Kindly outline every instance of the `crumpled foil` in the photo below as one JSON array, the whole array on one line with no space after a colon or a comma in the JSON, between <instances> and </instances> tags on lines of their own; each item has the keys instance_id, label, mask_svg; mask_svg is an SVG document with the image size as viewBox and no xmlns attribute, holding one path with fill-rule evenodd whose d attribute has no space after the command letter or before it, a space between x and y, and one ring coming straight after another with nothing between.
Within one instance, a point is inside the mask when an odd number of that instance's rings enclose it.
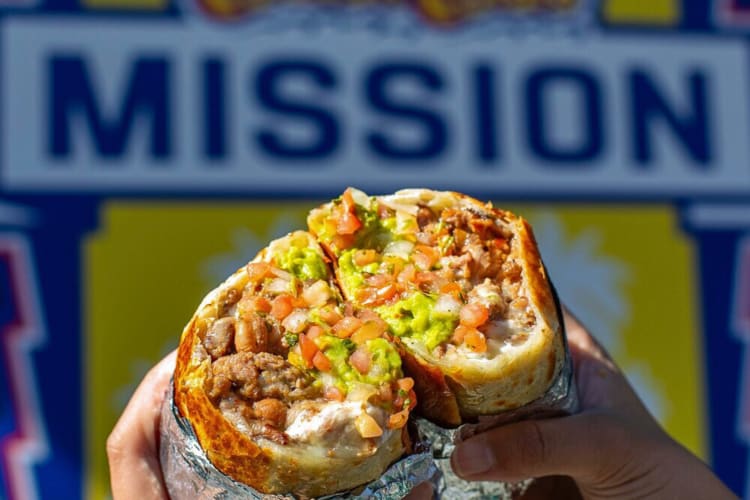
<instances>
[{"instance_id":1,"label":"crumpled foil","mask_svg":"<svg viewBox=\"0 0 750 500\"><path fill-rule=\"evenodd\" d=\"M414 442L414 452L391 465L378 480L352 491L326 496L324 500L345 499L395 499L404 497L415 487L424 482L431 482L436 498L471 500L476 499L510 500L520 497L532 483L533 479L517 483L466 481L454 474L450 465L450 456L459 442L498 426L531 418L544 418L574 414L578 409L578 399L571 358L565 338L565 360L561 370L545 394L524 406L495 415L479 417L477 422L464 424L454 429L442 428L423 418L416 418L410 423ZM267 495L234 480L214 467L200 446L191 425L179 412L173 401L172 385L162 406L161 421L160 461L168 492L173 500L198 500L239 498L260 499L301 499L295 495ZM557 294L553 287L553 295L560 319L562 314Z\"/></svg>"},{"instance_id":2,"label":"crumpled foil","mask_svg":"<svg viewBox=\"0 0 750 500\"><path fill-rule=\"evenodd\" d=\"M174 404L172 386L169 390L162 406L160 429L160 460L163 474L169 495L174 500L199 500L241 498L271 500L289 500L302 498L295 495L266 495L242 483L237 482L217 469L208 459L200 445L189 422L180 414L179 410ZM388 499L401 498L406 495L416 486L424 482L437 482L438 472L428 442L418 441L414 444L414 452L391 465L380 478L356 490L322 497L321 500L356 499Z\"/></svg>"}]
</instances>

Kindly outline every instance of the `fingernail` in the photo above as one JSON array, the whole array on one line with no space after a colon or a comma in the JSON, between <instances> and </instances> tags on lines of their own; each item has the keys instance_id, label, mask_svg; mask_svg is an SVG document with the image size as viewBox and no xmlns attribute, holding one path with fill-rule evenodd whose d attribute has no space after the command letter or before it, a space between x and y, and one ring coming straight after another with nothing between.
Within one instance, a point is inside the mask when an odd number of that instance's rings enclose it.
<instances>
[{"instance_id":1,"label":"fingernail","mask_svg":"<svg viewBox=\"0 0 750 500\"><path fill-rule=\"evenodd\" d=\"M472 439L461 444L457 447L452 456L452 464L455 472L460 476L471 476L486 472L490 470L494 463L494 456L491 450L481 441L476 439Z\"/></svg>"}]
</instances>

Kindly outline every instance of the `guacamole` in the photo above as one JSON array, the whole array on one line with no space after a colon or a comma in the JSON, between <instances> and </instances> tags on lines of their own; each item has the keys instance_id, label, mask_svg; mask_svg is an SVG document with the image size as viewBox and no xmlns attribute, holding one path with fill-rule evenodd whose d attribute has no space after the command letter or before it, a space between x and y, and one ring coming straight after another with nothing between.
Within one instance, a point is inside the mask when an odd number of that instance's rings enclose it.
<instances>
[{"instance_id":1,"label":"guacamole","mask_svg":"<svg viewBox=\"0 0 750 500\"><path fill-rule=\"evenodd\" d=\"M296 277L303 280L312 279L325 279L328 273L326 265L319 254L314 250L310 248L291 247L289 250L277 257L277 263L280 268L291 273Z\"/></svg>"},{"instance_id":2,"label":"guacamole","mask_svg":"<svg viewBox=\"0 0 750 500\"><path fill-rule=\"evenodd\" d=\"M438 312L434 310L436 299L424 293L418 292L393 304L380 307L376 310L389 326L392 333L400 337L413 337L422 341L430 351L451 337L458 321L458 315Z\"/></svg>"},{"instance_id":3,"label":"guacamole","mask_svg":"<svg viewBox=\"0 0 750 500\"><path fill-rule=\"evenodd\" d=\"M392 382L402 377L400 356L394 347L383 338L371 339L365 342L364 346L371 353L372 363L369 373L363 375L348 362L349 356L356 350L357 346L354 342L329 335L322 335L315 340L316 344L331 362L332 367L331 374L336 380L337 387L345 393L350 389L352 384L359 383L365 383L375 385Z\"/></svg>"}]
</instances>

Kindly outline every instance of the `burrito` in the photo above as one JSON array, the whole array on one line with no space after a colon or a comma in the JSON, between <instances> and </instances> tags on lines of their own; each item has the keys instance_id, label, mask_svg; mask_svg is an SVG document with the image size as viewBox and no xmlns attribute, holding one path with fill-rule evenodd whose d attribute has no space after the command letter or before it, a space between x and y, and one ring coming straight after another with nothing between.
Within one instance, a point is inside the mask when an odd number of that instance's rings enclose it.
<instances>
[{"instance_id":1,"label":"burrito","mask_svg":"<svg viewBox=\"0 0 750 500\"><path fill-rule=\"evenodd\" d=\"M404 427L416 402L412 379L403 376L400 356L393 343L387 340L387 324L369 309L358 309L342 301L325 256L313 236L301 230L273 242L254 259L207 296L182 334L174 378L174 398L177 408L191 424L199 442L213 464L224 473L264 493L296 493L313 497L346 490L375 479L393 462L408 450L409 439Z\"/></svg>"},{"instance_id":2,"label":"burrito","mask_svg":"<svg viewBox=\"0 0 750 500\"><path fill-rule=\"evenodd\" d=\"M255 257L205 298L182 334L174 378L174 404L192 426L199 443L217 469L262 493L291 493L313 497L348 491L378 478L394 462L411 450L407 425L413 411L446 428L525 405L545 394L562 367L565 353L562 328L549 283L529 225L521 218L458 193L413 189L375 198L350 187L340 197L309 212L308 231L296 231L271 243Z\"/></svg>"},{"instance_id":3,"label":"burrito","mask_svg":"<svg viewBox=\"0 0 750 500\"><path fill-rule=\"evenodd\" d=\"M355 305L372 309L388 324L390 332L402 348L405 369L415 380L420 413L443 426L454 426L482 415L491 415L527 404L543 394L562 367L565 353L561 325L550 286L530 225L520 217L458 193L415 189L402 190L387 196L371 197L351 187L339 198L309 213L308 226L331 256L343 295Z\"/></svg>"}]
</instances>

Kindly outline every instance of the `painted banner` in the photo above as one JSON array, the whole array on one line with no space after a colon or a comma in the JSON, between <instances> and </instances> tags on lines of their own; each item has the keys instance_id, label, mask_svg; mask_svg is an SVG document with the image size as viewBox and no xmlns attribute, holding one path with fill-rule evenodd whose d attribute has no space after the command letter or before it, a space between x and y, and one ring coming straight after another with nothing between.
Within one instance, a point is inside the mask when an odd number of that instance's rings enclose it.
<instances>
[{"instance_id":1,"label":"painted banner","mask_svg":"<svg viewBox=\"0 0 750 500\"><path fill-rule=\"evenodd\" d=\"M351 185L376 194L410 186L461 190L523 214L533 223L543 257L563 299L612 353L650 410L676 439L708 462L737 495L750 496L750 55L750 2L735 0L552 0L461 2L442 0L296 1L216 0L0 0L0 348L0 499L110 497L104 441L147 369L176 346L180 332L203 296L273 238L303 226L307 210Z\"/></svg>"}]
</instances>

